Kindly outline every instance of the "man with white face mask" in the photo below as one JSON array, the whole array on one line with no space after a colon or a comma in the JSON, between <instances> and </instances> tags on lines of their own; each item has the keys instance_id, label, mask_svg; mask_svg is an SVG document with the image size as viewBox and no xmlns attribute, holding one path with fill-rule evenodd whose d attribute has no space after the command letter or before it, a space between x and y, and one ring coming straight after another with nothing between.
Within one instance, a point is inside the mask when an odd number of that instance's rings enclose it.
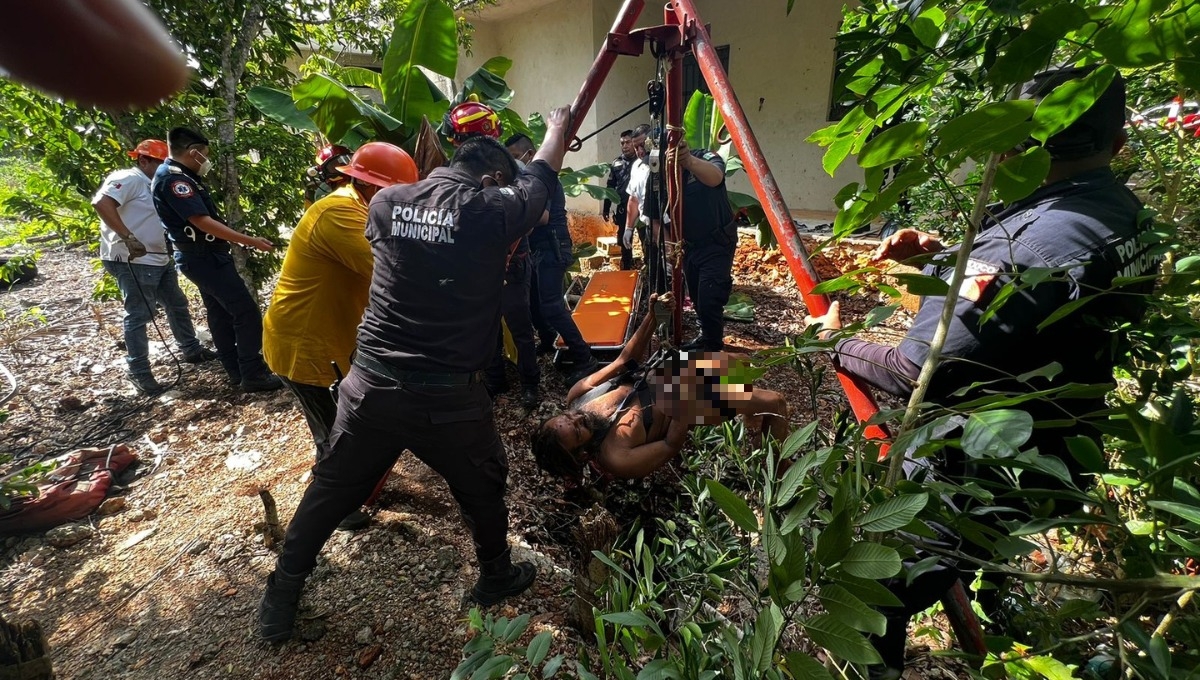
<instances>
[{"instance_id":1,"label":"man with white face mask","mask_svg":"<svg viewBox=\"0 0 1200 680\"><path fill-rule=\"evenodd\" d=\"M247 391L277 390L283 385L264 363L261 353L263 330L259 308L236 270L230 251L230 242L268 252L275 248L270 241L238 232L226 225L201 178L212 168L207 138L187 128L175 127L168 134L169 159L160 166L154 176L152 194L156 211L163 224L173 250L177 269L197 286L201 293L218 357L233 384Z\"/></svg>"}]
</instances>

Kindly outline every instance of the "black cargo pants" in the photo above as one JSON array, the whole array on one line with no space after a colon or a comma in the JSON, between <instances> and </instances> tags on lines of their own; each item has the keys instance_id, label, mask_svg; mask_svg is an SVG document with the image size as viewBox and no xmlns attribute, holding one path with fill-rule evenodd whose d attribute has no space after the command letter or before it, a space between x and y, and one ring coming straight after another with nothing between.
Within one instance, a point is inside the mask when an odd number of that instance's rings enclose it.
<instances>
[{"instance_id":1,"label":"black cargo pants","mask_svg":"<svg viewBox=\"0 0 1200 680\"><path fill-rule=\"evenodd\" d=\"M709 344L702 349L709 351L718 351L723 348L724 326L723 312L732 292L732 269L736 240L722 238L720 234L714 238L701 241L687 241L684 248L683 267L686 284L699 320L701 335Z\"/></svg>"},{"instance_id":2,"label":"black cargo pants","mask_svg":"<svg viewBox=\"0 0 1200 680\"><path fill-rule=\"evenodd\" d=\"M289 574L310 572L321 549L342 519L362 505L383 475L388 472L403 451L410 450L445 479L473 536L478 560L485 561L500 556L507 548L508 511L505 502L507 468L506 454L494 425L490 400L482 383L460 386L401 385L355 366L340 386L336 417L328 442L321 449L313 477L289 525L278 565Z\"/></svg>"}]
</instances>

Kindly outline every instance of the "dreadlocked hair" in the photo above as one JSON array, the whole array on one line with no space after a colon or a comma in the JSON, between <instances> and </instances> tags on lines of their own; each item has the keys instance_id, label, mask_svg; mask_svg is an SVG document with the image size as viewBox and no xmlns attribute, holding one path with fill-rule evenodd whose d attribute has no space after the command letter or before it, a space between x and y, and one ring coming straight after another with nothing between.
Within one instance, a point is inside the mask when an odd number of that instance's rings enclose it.
<instances>
[{"instance_id":1,"label":"dreadlocked hair","mask_svg":"<svg viewBox=\"0 0 1200 680\"><path fill-rule=\"evenodd\" d=\"M550 417L541 422L530 435L531 448L535 460L540 467L549 474L578 482L582 480L586 457L581 450L572 451L563 446L553 428L547 427Z\"/></svg>"}]
</instances>

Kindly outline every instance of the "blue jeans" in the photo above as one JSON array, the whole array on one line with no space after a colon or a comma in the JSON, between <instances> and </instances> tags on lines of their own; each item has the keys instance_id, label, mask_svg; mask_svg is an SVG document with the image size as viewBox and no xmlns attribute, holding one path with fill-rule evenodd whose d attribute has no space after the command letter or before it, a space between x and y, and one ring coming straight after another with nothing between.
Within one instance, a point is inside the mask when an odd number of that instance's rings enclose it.
<instances>
[{"instance_id":1,"label":"blue jeans","mask_svg":"<svg viewBox=\"0 0 1200 680\"><path fill-rule=\"evenodd\" d=\"M564 298L563 282L571 257L569 248L565 253L538 251L531 253L534 264L532 288L532 297L536 299L537 309L533 316L534 324L544 339L551 330L561 336L567 347L567 359L576 364L585 364L592 359L591 351L573 320Z\"/></svg>"},{"instance_id":2,"label":"blue jeans","mask_svg":"<svg viewBox=\"0 0 1200 680\"><path fill-rule=\"evenodd\" d=\"M124 339L127 353L126 361L130 374L151 374L146 326L153 320L158 306L162 306L176 344L184 356L196 354L201 349L188 308L188 300L179 287L176 271L169 265L160 266L102 260L105 270L114 277L121 292L125 311L123 322Z\"/></svg>"},{"instance_id":3,"label":"blue jeans","mask_svg":"<svg viewBox=\"0 0 1200 680\"><path fill-rule=\"evenodd\" d=\"M174 255L179 271L196 285L200 292L207 314L208 323L219 360L231 378L239 380L243 377L258 376L269 373L261 354L263 333L261 312L237 271L231 255L227 252L202 251L184 252L176 251Z\"/></svg>"}]
</instances>

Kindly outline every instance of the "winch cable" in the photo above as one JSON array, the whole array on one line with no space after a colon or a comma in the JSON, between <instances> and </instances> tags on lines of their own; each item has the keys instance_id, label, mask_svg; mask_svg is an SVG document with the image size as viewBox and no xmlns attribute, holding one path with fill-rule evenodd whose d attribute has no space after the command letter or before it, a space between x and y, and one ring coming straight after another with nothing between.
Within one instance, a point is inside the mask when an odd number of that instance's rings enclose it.
<instances>
[{"instance_id":1,"label":"winch cable","mask_svg":"<svg viewBox=\"0 0 1200 680\"><path fill-rule=\"evenodd\" d=\"M574 137L568 145L568 150L575 152L579 151L582 147L582 143L595 136L646 106L650 103L650 98L644 100L604 125L583 137Z\"/></svg>"}]
</instances>

